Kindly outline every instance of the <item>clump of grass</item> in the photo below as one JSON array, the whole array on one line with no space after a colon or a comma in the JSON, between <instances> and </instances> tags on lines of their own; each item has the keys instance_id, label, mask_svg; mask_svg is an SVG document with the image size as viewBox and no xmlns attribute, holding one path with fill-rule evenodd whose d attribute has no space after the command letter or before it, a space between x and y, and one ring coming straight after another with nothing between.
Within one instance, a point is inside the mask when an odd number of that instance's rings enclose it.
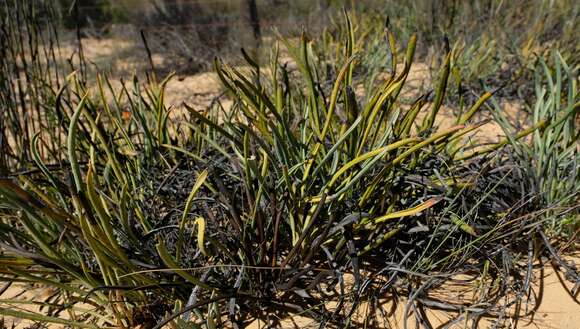
<instances>
[{"instance_id":1,"label":"clump of grass","mask_svg":"<svg viewBox=\"0 0 580 329\"><path fill-rule=\"evenodd\" d=\"M506 117L499 109L498 102L494 102L493 114L511 140L510 144L525 178L529 179L530 193L538 200L534 202L539 209L543 208L548 209L556 207L574 207L574 211L562 218L548 215L550 223L545 229L561 234L573 235L578 228L578 214L577 205L580 198L579 174L580 152L578 145L580 135L578 129L578 111L580 107L577 81L578 67L570 67L559 52L554 49L550 58L551 65L548 65L544 58L539 58L535 74L535 101L528 110L531 114L531 124L543 127L536 130L526 139L514 139L514 128L510 126Z\"/></svg>"},{"instance_id":2,"label":"clump of grass","mask_svg":"<svg viewBox=\"0 0 580 329\"><path fill-rule=\"evenodd\" d=\"M0 184L0 278L6 282L40 283L56 291L45 302L49 306L44 315L0 307L0 313L28 319L88 327L115 326L129 328L141 325L158 328L170 322L179 327L242 326L258 317L277 327L282 316L299 313L325 326L359 326L365 324L353 315L366 301L372 304L388 296L408 296L405 312L424 322L420 308L441 306L459 313L454 322L494 315L506 318L508 308L532 301L522 299L530 293L530 265L533 260L535 234L545 218L571 212L569 207L542 210L527 203L528 180L519 185L520 164L510 159L507 144L515 146L538 129L561 124L550 116L505 141L473 151L467 137L485 122L474 122L474 115L492 95L488 92L472 103L450 128L439 129L437 117L444 102L452 63L452 53L445 54L431 103L425 94L408 106L399 101L415 54L416 36L411 36L402 55L391 30L386 31L392 67L387 80L369 84L366 97L357 96L353 79L363 50L348 16L345 17L344 54L329 65L330 84L312 42L304 35L297 44L281 40L299 69L291 72L280 61L277 47L267 68L243 53L249 67L244 70L215 61L215 70L235 104L227 112L219 103L201 111L185 105L188 116L174 116L164 102L167 79L142 84L136 78L116 89L105 75L97 75L93 88L79 75L68 75L67 84L54 91L54 103L42 103L47 113L61 112L67 142L45 155L38 151L47 136L35 133L25 146L30 155L10 164ZM480 281L480 301L492 301L485 309L432 298L428 292L461 273ZM484 285L487 277L497 277L497 286ZM90 311L81 310L80 303L90 305ZM384 321L378 311L372 321ZM512 259L520 257L526 261L524 266ZM65 311L71 320L59 317Z\"/></svg>"}]
</instances>

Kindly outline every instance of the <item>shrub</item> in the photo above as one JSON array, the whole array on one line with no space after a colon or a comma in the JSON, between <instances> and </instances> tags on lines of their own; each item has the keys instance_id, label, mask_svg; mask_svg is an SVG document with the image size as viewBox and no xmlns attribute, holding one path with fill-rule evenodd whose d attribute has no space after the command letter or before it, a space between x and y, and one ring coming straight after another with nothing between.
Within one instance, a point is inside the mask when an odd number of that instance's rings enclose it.
<instances>
[{"instance_id":1,"label":"shrub","mask_svg":"<svg viewBox=\"0 0 580 329\"><path fill-rule=\"evenodd\" d=\"M44 111L58 119L58 126L45 125L11 151L16 157L6 163L8 175L0 180L0 279L9 282L39 283L54 289L43 315L1 307L1 314L80 327L155 325L156 329L171 321L178 327L240 325L259 317L274 327L284 314L299 313L327 326L363 325L353 314L365 302L376 302L387 294L408 296L407 308L421 321L420 306L441 305L460 312L466 306L428 296L425 292L440 286L459 272L480 280L480 301L491 301L487 308L473 308L469 318L505 313L513 305L520 305L528 292L533 256L521 257L527 264L513 260L534 247L531 238L542 224L538 216L557 216L570 208L538 210L519 198L528 186L522 186L503 156L506 143L518 147L518 140L543 127L559 128L561 123L549 117L526 130L495 145L472 149L466 138L485 122L472 122L474 115L492 95L486 92L448 128L438 129L436 119L443 103L452 63L450 53L445 55L432 100L425 94L407 108L398 101L414 58L416 36L409 38L404 56L398 55L394 35L387 31L393 67L388 78L366 92L368 97L356 96L353 78L360 57L356 34L347 15L343 57L336 62L332 83L325 85L312 44L304 35L297 44L281 40L299 69L293 73L280 61L277 47L266 69L244 53L248 68L231 67L217 60L214 68L235 104L226 111L219 103L200 112L186 105L188 116L173 115L164 102L167 78L158 84L152 75L147 85L135 79L116 90L107 76L97 75L94 88L79 74L72 73L48 101L38 100ZM67 144L46 146L47 137L58 136L63 126ZM578 135L565 132L562 143L568 147ZM4 125L3 135L19 136L12 125ZM484 284L487 277L497 277L498 290ZM16 119L26 103L8 109ZM59 317L67 311L70 321Z\"/></svg>"}]
</instances>

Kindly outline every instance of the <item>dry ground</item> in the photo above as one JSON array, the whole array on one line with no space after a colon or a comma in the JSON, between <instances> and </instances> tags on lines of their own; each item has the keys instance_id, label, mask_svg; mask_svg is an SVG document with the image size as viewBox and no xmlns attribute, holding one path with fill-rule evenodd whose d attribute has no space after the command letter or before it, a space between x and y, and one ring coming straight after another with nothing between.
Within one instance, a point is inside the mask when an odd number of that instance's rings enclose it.
<instances>
[{"instance_id":1,"label":"dry ground","mask_svg":"<svg viewBox=\"0 0 580 329\"><path fill-rule=\"evenodd\" d=\"M518 320L518 328L529 329L578 329L580 322L580 304L572 298L562 285L558 276L552 267L548 266L543 269L537 268L534 272L534 289L539 295L539 305L532 316L524 318ZM14 285L0 296L0 307L8 307L7 299L17 298L24 301L31 300L40 301L50 295L51 290L45 288L20 285ZM385 312L391 312L388 322L384 324L384 328L402 329L404 321L404 300L402 300L393 308L392 302L385 302L382 306ZM317 323L307 318L299 316L289 316L281 321L283 328L318 329ZM440 327L457 314L427 309L426 312L429 320L435 329ZM475 293L467 287L449 287L434 294L446 294L448 297L467 300ZM6 318L5 323L8 329L15 325L15 329L24 329L33 324L31 321ZM29 311L38 311L40 307L33 305L13 305L11 307ZM265 329L269 327L262 321L256 321L247 328L254 329ZM490 328L492 318L480 321L478 328ZM361 311L355 315L358 319L365 319L364 307L360 307ZM450 329L471 328L464 323L450 327ZM409 317L407 324L409 329L416 328L414 321ZM570 259L580 265L580 254ZM64 327L60 325L49 325L48 329L59 329ZM89 305L82 305L78 308L90 309ZM534 304L528 307L533 308Z\"/></svg>"}]
</instances>

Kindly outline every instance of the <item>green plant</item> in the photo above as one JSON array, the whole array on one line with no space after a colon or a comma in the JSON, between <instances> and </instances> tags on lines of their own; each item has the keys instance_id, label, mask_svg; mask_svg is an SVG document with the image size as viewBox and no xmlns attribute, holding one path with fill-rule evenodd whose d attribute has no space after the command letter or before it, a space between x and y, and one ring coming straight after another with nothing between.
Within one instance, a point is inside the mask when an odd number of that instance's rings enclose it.
<instances>
[{"instance_id":1,"label":"green plant","mask_svg":"<svg viewBox=\"0 0 580 329\"><path fill-rule=\"evenodd\" d=\"M494 145L473 149L467 138L484 122L473 122L475 115L492 94L486 93L472 103L449 128L438 129L436 119L443 104L452 68L452 53L445 53L432 100L425 94L408 106L399 100L413 61L417 37L410 36L404 55L399 55L393 31L386 31L391 70L387 79L367 84L366 97L357 96L355 75L366 50L346 14L342 55L328 63L304 34L297 44L281 39L298 68L297 73L281 63L277 46L267 67L260 66L243 51L248 68L236 68L215 60L215 69L234 104L227 111L218 103L200 111L184 104L187 114L174 113L165 103L165 88L171 76L158 83L153 75L145 85L136 78L116 89L106 75L98 74L93 82L78 73L69 74L58 88L47 82L44 90L54 93L48 100L36 99L47 114L59 115L58 127L39 120L39 128L13 148L0 182L0 279L8 283L37 283L55 290L44 302L44 314L9 309L21 300L2 300L0 314L79 327L113 326L127 328L140 325L159 328L170 322L179 327L241 326L258 317L274 327L285 314L301 314L327 326L347 327L367 324L353 314L366 302L377 302L387 294L408 296L407 307L421 321L421 306L440 305L459 311L468 306L431 298L425 292L442 285L455 274L463 273L480 282L480 300L491 304L484 309L472 307L473 313L461 312L454 320L506 314L512 305L520 306L532 288L528 281L534 249L530 238L544 223L539 218L558 216L570 208L539 209L522 198L528 186L521 186L504 154L540 128L559 127L561 119L541 118L529 128ZM54 136L67 141L44 152L48 138ZM27 108L24 103L6 109L16 118ZM18 136L13 125L2 125L2 134ZM487 277L497 277L498 290L484 283ZM568 153L571 136L568 129L562 136ZM524 266L511 258L525 259ZM540 189L560 188L545 184ZM67 311L70 321L59 316Z\"/></svg>"},{"instance_id":2,"label":"green plant","mask_svg":"<svg viewBox=\"0 0 580 329\"><path fill-rule=\"evenodd\" d=\"M115 90L106 77L96 76L97 93L91 94L83 81L72 75L56 95L57 104L67 104L63 117L67 132L65 149L43 160L38 149L43 136L36 134L29 142L35 172L18 175L21 187L9 178L1 180L3 214L2 247L5 280L16 275L28 282L43 282L59 289L52 302L73 313L75 303L85 300L105 308L106 317L93 320L129 327L144 317L162 314L130 306L151 303L150 299L161 298L156 307L167 310L175 299L177 308L188 300L183 288L197 286L201 297L220 293L225 298L237 298L240 307L248 307L257 299L271 298L276 290L291 291L304 269L324 261L322 249L335 249L333 257L342 267L351 260L349 249L356 248L361 256L375 251L402 228L392 220L425 211L439 201L439 193L410 203L403 199L427 193L408 186L397 196L384 187L399 179L400 165L419 171L430 158L432 162L449 142L475 128L463 124L435 133L432 128L439 101L418 133L413 130L413 122L424 101L419 101L404 116L395 103L411 64L415 40L410 40L403 70L381 85L366 105L360 108L350 89L355 58L351 49L327 99L317 83L315 61L309 44L304 39L298 49L286 43L302 71L304 84L291 84L288 72L280 69L275 55L272 62L271 80L264 80L252 59L253 83L233 68L218 64L217 71L238 102L225 117L216 112L206 117L191 109L191 122L172 121L164 104L164 87L167 80L143 90L136 79L132 89ZM154 185L160 171L181 172L200 172L197 181L186 198L176 198L181 204L171 204L161 192L166 180ZM168 213L165 223L157 206L184 209L182 214ZM179 268L212 267L206 278ZM342 222L337 216L359 213L359 223ZM204 311L209 321L219 319L213 305ZM341 236L339 227L352 226L353 237ZM197 213L196 227L190 226L188 213ZM355 242L361 235L370 235L369 243ZM64 158L66 162L56 166L45 162ZM439 100L444 92L445 76L438 90ZM194 202L198 196L208 200L200 205ZM32 263L39 273L25 271ZM276 289L262 291L271 281ZM123 111L131 114L129 121L123 120ZM34 318L32 314L18 313L23 317ZM352 45L355 36L351 31L349 41ZM175 231L177 236L161 234ZM162 292L153 296L149 290Z\"/></svg>"},{"instance_id":3,"label":"green plant","mask_svg":"<svg viewBox=\"0 0 580 329\"><path fill-rule=\"evenodd\" d=\"M540 57L535 70L535 90L536 98L529 111L532 115L531 120L533 125L542 125L542 129L538 129L527 139L513 140L513 129L495 101L494 114L509 138L511 138L510 144L518 157L519 165L524 172L523 176L530 180L531 189L530 193L537 196L536 204L538 208L568 207L577 205L580 198L580 178L579 174L580 152L578 147L580 138L580 134L577 127L580 107L578 91L578 67L569 67L559 52L554 50L551 56L552 65L548 66L544 58ZM578 209L561 218L548 213L550 223L546 228L559 234L566 232L571 235L578 229L579 222Z\"/></svg>"}]
</instances>

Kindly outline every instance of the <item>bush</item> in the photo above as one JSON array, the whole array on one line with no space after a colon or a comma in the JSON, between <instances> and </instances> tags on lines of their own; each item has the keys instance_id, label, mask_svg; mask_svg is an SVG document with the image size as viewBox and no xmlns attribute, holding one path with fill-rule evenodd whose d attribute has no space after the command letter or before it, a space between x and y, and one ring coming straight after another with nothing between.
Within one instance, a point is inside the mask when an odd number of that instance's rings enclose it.
<instances>
[{"instance_id":1,"label":"bush","mask_svg":"<svg viewBox=\"0 0 580 329\"><path fill-rule=\"evenodd\" d=\"M575 214L573 201L547 211L527 202L530 181L514 175L514 171L531 178L504 146L522 147L521 139L533 133L535 141L548 131L567 130L556 138L565 158L579 135L570 131L570 113L563 122L540 100L541 115L547 117L526 130L494 145L475 148L466 140L484 122L473 122L474 115L492 95L486 92L448 128L438 129L435 120L443 103L452 66L451 53L445 54L432 103L425 94L407 108L398 100L413 61L417 37L409 38L404 56L398 55L393 32L387 31L392 68L389 77L377 85L369 84L368 97L356 96L353 76L361 57L358 38L347 15L345 25L344 56L333 63L331 84L324 84L320 61L306 35L297 44L281 40L299 69L295 73L280 61L278 47L273 52L269 67L261 67L244 52L248 68L231 67L216 59L215 69L235 105L227 111L218 103L201 112L186 105L188 116L173 115L164 102L165 86L171 75L159 84L153 75L147 85L135 79L116 90L106 76L98 75L93 89L80 73L72 73L56 91L50 83L37 87L53 97L32 99L46 114L32 137L18 139L18 147L9 148L14 157L5 162L7 175L0 180L0 279L9 282L37 283L54 288L43 314L0 308L1 314L77 327L161 327L170 321L179 327L241 325L258 317L274 327L285 314L301 314L327 326L362 326L354 314L363 303L377 301L387 294L408 296L406 311L435 304L461 311L465 306L450 300L436 300L426 292L442 285L456 274L463 273L480 280L480 301L490 303L468 314L471 319L507 312L512 305L521 305L531 289L529 282L535 239L546 218ZM51 136L59 137L63 126L67 144L47 143ZM2 134L19 137L15 126L5 124ZM497 278L498 290L484 284L487 277ZM19 105L7 108L13 118L20 118ZM541 185L535 192L542 193L553 185ZM403 61L403 70L397 70L397 61ZM59 317L67 311L70 321ZM412 311L420 321L422 312Z\"/></svg>"}]
</instances>

